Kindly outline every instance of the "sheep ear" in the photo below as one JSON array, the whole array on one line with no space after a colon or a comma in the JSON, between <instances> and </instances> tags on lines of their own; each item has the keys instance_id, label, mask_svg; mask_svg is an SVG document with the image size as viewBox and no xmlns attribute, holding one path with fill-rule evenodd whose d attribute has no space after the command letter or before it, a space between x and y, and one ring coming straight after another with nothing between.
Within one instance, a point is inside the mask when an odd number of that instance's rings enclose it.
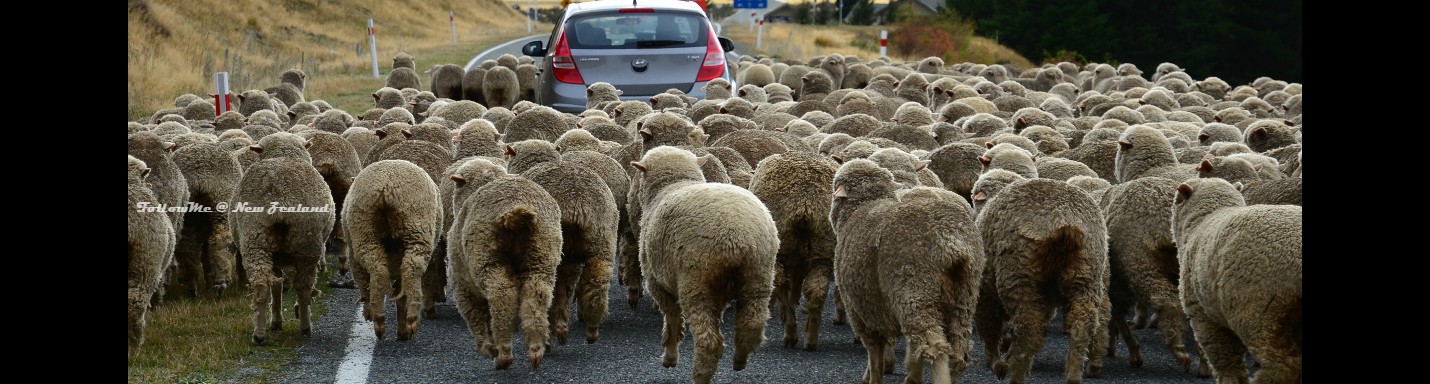
<instances>
[{"instance_id":1,"label":"sheep ear","mask_svg":"<svg viewBox=\"0 0 1430 384\"><path fill-rule=\"evenodd\" d=\"M248 148L253 152L261 154L263 152L263 148L260 146L256 145L252 145Z\"/></svg>"},{"instance_id":2,"label":"sheep ear","mask_svg":"<svg viewBox=\"0 0 1430 384\"><path fill-rule=\"evenodd\" d=\"M584 125L583 121L579 121L576 123L576 127L584 129Z\"/></svg>"},{"instance_id":3,"label":"sheep ear","mask_svg":"<svg viewBox=\"0 0 1430 384\"><path fill-rule=\"evenodd\" d=\"M459 142L461 141L461 137L460 133L456 133L451 136L451 140L455 142Z\"/></svg>"},{"instance_id":4,"label":"sheep ear","mask_svg":"<svg viewBox=\"0 0 1430 384\"><path fill-rule=\"evenodd\" d=\"M146 168L142 170L141 169L141 173L140 178L143 179L147 178L147 177L150 173L151 169Z\"/></svg>"},{"instance_id":5,"label":"sheep ear","mask_svg":"<svg viewBox=\"0 0 1430 384\"><path fill-rule=\"evenodd\" d=\"M920 171L926 169L927 167L931 162L930 160L921 160L917 162L916 161L915 171Z\"/></svg>"},{"instance_id":6,"label":"sheep ear","mask_svg":"<svg viewBox=\"0 0 1430 384\"><path fill-rule=\"evenodd\" d=\"M847 191L844 184L840 184L842 185L837 186L833 192L831 197L838 198L843 198L847 197Z\"/></svg>"},{"instance_id":7,"label":"sheep ear","mask_svg":"<svg viewBox=\"0 0 1430 384\"><path fill-rule=\"evenodd\" d=\"M1126 140L1119 140L1118 143L1121 149L1129 149L1134 145L1130 142Z\"/></svg>"},{"instance_id":8,"label":"sheep ear","mask_svg":"<svg viewBox=\"0 0 1430 384\"><path fill-rule=\"evenodd\" d=\"M588 88L586 91L586 94L588 98L589 98L594 95L594 93L593 89Z\"/></svg>"},{"instance_id":9,"label":"sheep ear","mask_svg":"<svg viewBox=\"0 0 1430 384\"><path fill-rule=\"evenodd\" d=\"M989 157L985 156L981 156L977 159L986 167L987 166L991 163L991 159Z\"/></svg>"},{"instance_id":10,"label":"sheep ear","mask_svg":"<svg viewBox=\"0 0 1430 384\"><path fill-rule=\"evenodd\" d=\"M1139 99L1138 102L1139 105L1146 105L1146 101L1141 99Z\"/></svg>"},{"instance_id":11,"label":"sheep ear","mask_svg":"<svg viewBox=\"0 0 1430 384\"><path fill-rule=\"evenodd\" d=\"M287 114L291 120L292 119L297 118L297 114L295 112L289 111Z\"/></svg>"},{"instance_id":12,"label":"sheep ear","mask_svg":"<svg viewBox=\"0 0 1430 384\"><path fill-rule=\"evenodd\" d=\"M380 139L381 139L385 138L388 134L388 133L382 130L377 130L373 133Z\"/></svg>"},{"instance_id":13,"label":"sheep ear","mask_svg":"<svg viewBox=\"0 0 1430 384\"><path fill-rule=\"evenodd\" d=\"M555 148L556 151L558 152L562 152L562 147L560 145L556 145Z\"/></svg>"},{"instance_id":14,"label":"sheep ear","mask_svg":"<svg viewBox=\"0 0 1430 384\"><path fill-rule=\"evenodd\" d=\"M177 144L173 142L164 142L162 143L161 144L163 149L167 152L172 152L177 148Z\"/></svg>"},{"instance_id":15,"label":"sheep ear","mask_svg":"<svg viewBox=\"0 0 1430 384\"><path fill-rule=\"evenodd\" d=\"M1189 198L1193 191L1192 187L1187 184L1182 184L1178 186L1177 191L1178 193L1174 199L1174 203L1179 204L1185 202Z\"/></svg>"},{"instance_id":16,"label":"sheep ear","mask_svg":"<svg viewBox=\"0 0 1430 384\"><path fill-rule=\"evenodd\" d=\"M616 95L619 96L623 95L623 91L619 89L618 88L615 92Z\"/></svg>"},{"instance_id":17,"label":"sheep ear","mask_svg":"<svg viewBox=\"0 0 1430 384\"><path fill-rule=\"evenodd\" d=\"M638 161L634 161L630 163L631 166L637 169L643 173L646 173L648 170L646 166L642 163Z\"/></svg>"},{"instance_id":18,"label":"sheep ear","mask_svg":"<svg viewBox=\"0 0 1430 384\"><path fill-rule=\"evenodd\" d=\"M979 191L971 197L973 202L978 202L987 200L987 196L984 191Z\"/></svg>"},{"instance_id":19,"label":"sheep ear","mask_svg":"<svg viewBox=\"0 0 1430 384\"><path fill-rule=\"evenodd\" d=\"M402 131L401 129L401 133L404 137L405 138L411 138L412 136L412 132L409 132L411 131L407 129L403 129Z\"/></svg>"},{"instance_id":20,"label":"sheep ear","mask_svg":"<svg viewBox=\"0 0 1430 384\"><path fill-rule=\"evenodd\" d=\"M372 96L375 101L381 100L380 99L380 95L377 93L373 93Z\"/></svg>"},{"instance_id":21,"label":"sheep ear","mask_svg":"<svg viewBox=\"0 0 1430 384\"><path fill-rule=\"evenodd\" d=\"M842 156L838 154L830 155L830 157L835 161L840 164L843 164L843 160Z\"/></svg>"},{"instance_id":22,"label":"sheep ear","mask_svg":"<svg viewBox=\"0 0 1430 384\"><path fill-rule=\"evenodd\" d=\"M1025 117L1019 117L1017 120L1017 125L1016 123L1015 128L1017 128L1026 127L1028 124Z\"/></svg>"},{"instance_id":23,"label":"sheep ear","mask_svg":"<svg viewBox=\"0 0 1430 384\"><path fill-rule=\"evenodd\" d=\"M1259 129L1252 131L1250 135L1252 137L1250 138L1260 139L1264 139L1267 134L1265 129Z\"/></svg>"},{"instance_id":24,"label":"sheep ear","mask_svg":"<svg viewBox=\"0 0 1430 384\"><path fill-rule=\"evenodd\" d=\"M516 154L512 146L508 145L506 147L505 145L504 155L507 156L515 156Z\"/></svg>"},{"instance_id":25,"label":"sheep ear","mask_svg":"<svg viewBox=\"0 0 1430 384\"><path fill-rule=\"evenodd\" d=\"M1243 191L1244 185L1243 183L1239 182L1235 182L1234 184L1233 182L1233 187L1239 192Z\"/></svg>"},{"instance_id":26,"label":"sheep ear","mask_svg":"<svg viewBox=\"0 0 1430 384\"><path fill-rule=\"evenodd\" d=\"M697 165L702 166L703 166L714 156L712 155L708 154L704 156L702 156L697 158Z\"/></svg>"},{"instance_id":27,"label":"sheep ear","mask_svg":"<svg viewBox=\"0 0 1430 384\"><path fill-rule=\"evenodd\" d=\"M1223 119L1219 116L1214 116L1214 122L1221 122L1222 120Z\"/></svg>"},{"instance_id":28,"label":"sheep ear","mask_svg":"<svg viewBox=\"0 0 1430 384\"><path fill-rule=\"evenodd\" d=\"M312 141L305 141L304 144L304 148L311 148L312 144L313 144Z\"/></svg>"},{"instance_id":29,"label":"sheep ear","mask_svg":"<svg viewBox=\"0 0 1430 384\"><path fill-rule=\"evenodd\" d=\"M989 142L985 142L985 146L990 149L994 147L996 144L992 141L987 141Z\"/></svg>"},{"instance_id":30,"label":"sheep ear","mask_svg":"<svg viewBox=\"0 0 1430 384\"><path fill-rule=\"evenodd\" d=\"M743 89L739 89L741 90L738 90L737 94L739 97L743 97L747 95L747 92Z\"/></svg>"},{"instance_id":31,"label":"sheep ear","mask_svg":"<svg viewBox=\"0 0 1430 384\"><path fill-rule=\"evenodd\" d=\"M646 129L641 129L637 132L643 139L644 140L649 140L653 138L653 136L652 132Z\"/></svg>"},{"instance_id":32,"label":"sheep ear","mask_svg":"<svg viewBox=\"0 0 1430 384\"><path fill-rule=\"evenodd\" d=\"M461 176L457 175L453 175L449 177L451 178L450 179L455 182L456 186L459 188L463 187L466 183L466 180Z\"/></svg>"},{"instance_id":33,"label":"sheep ear","mask_svg":"<svg viewBox=\"0 0 1430 384\"><path fill-rule=\"evenodd\" d=\"M1200 173L1205 173L1213 171L1213 167L1209 159L1204 158L1199 166L1195 170Z\"/></svg>"},{"instance_id":34,"label":"sheep ear","mask_svg":"<svg viewBox=\"0 0 1430 384\"><path fill-rule=\"evenodd\" d=\"M722 106L720 109L720 114L728 114L729 111L728 108Z\"/></svg>"}]
</instances>

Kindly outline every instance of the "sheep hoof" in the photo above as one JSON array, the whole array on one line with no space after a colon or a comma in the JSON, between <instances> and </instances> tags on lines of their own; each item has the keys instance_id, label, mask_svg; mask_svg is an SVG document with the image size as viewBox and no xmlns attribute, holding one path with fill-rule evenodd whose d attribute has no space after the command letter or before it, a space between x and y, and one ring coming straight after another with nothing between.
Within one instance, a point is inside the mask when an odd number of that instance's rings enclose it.
<instances>
[{"instance_id":1,"label":"sheep hoof","mask_svg":"<svg viewBox=\"0 0 1430 384\"><path fill-rule=\"evenodd\" d=\"M1185 372L1190 372L1190 359L1188 355L1184 352L1174 352L1174 354L1179 364L1183 367Z\"/></svg>"},{"instance_id":2,"label":"sheep hoof","mask_svg":"<svg viewBox=\"0 0 1430 384\"><path fill-rule=\"evenodd\" d=\"M843 313L838 313L832 323L835 325L846 325L847 321Z\"/></svg>"},{"instance_id":3,"label":"sheep hoof","mask_svg":"<svg viewBox=\"0 0 1430 384\"><path fill-rule=\"evenodd\" d=\"M282 322L280 321L274 321L270 323L269 331L281 331L282 327Z\"/></svg>"},{"instance_id":4,"label":"sheep hoof","mask_svg":"<svg viewBox=\"0 0 1430 384\"><path fill-rule=\"evenodd\" d=\"M301 328L300 331L300 335L306 337L310 337L312 334L311 328Z\"/></svg>"},{"instance_id":5,"label":"sheep hoof","mask_svg":"<svg viewBox=\"0 0 1430 384\"><path fill-rule=\"evenodd\" d=\"M385 324L380 320L374 322L374 329L377 340L382 340L384 338L385 330Z\"/></svg>"},{"instance_id":6,"label":"sheep hoof","mask_svg":"<svg viewBox=\"0 0 1430 384\"><path fill-rule=\"evenodd\" d=\"M783 343L785 348L793 348L797 345L798 341L797 337L793 336L785 336Z\"/></svg>"},{"instance_id":7,"label":"sheep hoof","mask_svg":"<svg viewBox=\"0 0 1430 384\"><path fill-rule=\"evenodd\" d=\"M734 359L732 362L732 366L734 371L741 371L745 369L747 365L747 359Z\"/></svg>"},{"instance_id":8,"label":"sheep hoof","mask_svg":"<svg viewBox=\"0 0 1430 384\"><path fill-rule=\"evenodd\" d=\"M1087 370L1084 376L1091 378L1100 378L1101 376L1100 372L1102 367L1097 365L1091 365Z\"/></svg>"},{"instance_id":9,"label":"sheep hoof","mask_svg":"<svg viewBox=\"0 0 1430 384\"><path fill-rule=\"evenodd\" d=\"M544 355L544 348L539 346L532 346L529 351L529 361L533 370L539 369L543 359Z\"/></svg>"},{"instance_id":10,"label":"sheep hoof","mask_svg":"<svg viewBox=\"0 0 1430 384\"><path fill-rule=\"evenodd\" d=\"M1212 378L1212 373L1208 364L1203 363L1199 365L1199 369L1196 376L1199 378Z\"/></svg>"},{"instance_id":11,"label":"sheep hoof","mask_svg":"<svg viewBox=\"0 0 1430 384\"><path fill-rule=\"evenodd\" d=\"M628 292L628 303L631 309L635 311L638 307L638 304L640 295L639 292L633 291Z\"/></svg>"},{"instance_id":12,"label":"sheep hoof","mask_svg":"<svg viewBox=\"0 0 1430 384\"><path fill-rule=\"evenodd\" d=\"M1071 378L1067 380L1067 383L1070 384L1080 384L1081 382L1081 380L1076 378Z\"/></svg>"},{"instance_id":13,"label":"sheep hoof","mask_svg":"<svg viewBox=\"0 0 1430 384\"><path fill-rule=\"evenodd\" d=\"M252 342L256 345L265 345L266 341L266 336L255 335L253 336L252 337Z\"/></svg>"},{"instance_id":14,"label":"sheep hoof","mask_svg":"<svg viewBox=\"0 0 1430 384\"><path fill-rule=\"evenodd\" d=\"M430 319L438 317L437 316L437 312L435 306L434 306L430 308L424 309L423 314L424 318Z\"/></svg>"},{"instance_id":15,"label":"sheep hoof","mask_svg":"<svg viewBox=\"0 0 1430 384\"><path fill-rule=\"evenodd\" d=\"M500 357L496 359L495 364L495 369L499 370L503 370L507 369L511 366L512 362L512 358L508 356L506 357Z\"/></svg>"},{"instance_id":16,"label":"sheep hoof","mask_svg":"<svg viewBox=\"0 0 1430 384\"><path fill-rule=\"evenodd\" d=\"M599 328L588 328L586 340L588 344L593 344L598 340L599 336Z\"/></svg>"},{"instance_id":17,"label":"sheep hoof","mask_svg":"<svg viewBox=\"0 0 1430 384\"><path fill-rule=\"evenodd\" d=\"M677 360L677 356L672 354L664 354L662 357L662 366L666 368L672 368L676 366Z\"/></svg>"},{"instance_id":18,"label":"sheep hoof","mask_svg":"<svg viewBox=\"0 0 1430 384\"><path fill-rule=\"evenodd\" d=\"M1008 367L1006 363L1002 361L997 361L999 362L994 363L993 370L997 379L1002 380L1006 376L1008 371Z\"/></svg>"},{"instance_id":19,"label":"sheep hoof","mask_svg":"<svg viewBox=\"0 0 1430 384\"><path fill-rule=\"evenodd\" d=\"M1140 353L1130 354L1128 359L1130 367L1142 367L1143 363Z\"/></svg>"},{"instance_id":20,"label":"sheep hoof","mask_svg":"<svg viewBox=\"0 0 1430 384\"><path fill-rule=\"evenodd\" d=\"M811 352L816 351L817 347L817 343L812 342L808 342L804 347L804 351L808 351Z\"/></svg>"},{"instance_id":21,"label":"sheep hoof","mask_svg":"<svg viewBox=\"0 0 1430 384\"><path fill-rule=\"evenodd\" d=\"M566 325L557 325L553 333L554 333L558 341L562 345L567 345L567 340L569 331Z\"/></svg>"},{"instance_id":22,"label":"sheep hoof","mask_svg":"<svg viewBox=\"0 0 1430 384\"><path fill-rule=\"evenodd\" d=\"M481 356L485 358L493 358L496 354L496 349L491 343L487 342L488 343L484 343L478 347L478 351Z\"/></svg>"}]
</instances>

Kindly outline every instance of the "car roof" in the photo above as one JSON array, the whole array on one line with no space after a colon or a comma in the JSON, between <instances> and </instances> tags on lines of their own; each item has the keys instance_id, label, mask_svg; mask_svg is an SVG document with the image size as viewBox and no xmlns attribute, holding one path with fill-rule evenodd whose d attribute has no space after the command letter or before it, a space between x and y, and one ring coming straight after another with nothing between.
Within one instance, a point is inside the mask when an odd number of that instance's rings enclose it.
<instances>
[{"instance_id":1,"label":"car roof","mask_svg":"<svg viewBox=\"0 0 1430 384\"><path fill-rule=\"evenodd\" d=\"M623 8L647 8L673 10L690 10L703 13L703 11L695 1L683 0L595 0L597 1L580 2L571 4L571 13L580 13L592 11L607 10L613 10Z\"/></svg>"}]
</instances>

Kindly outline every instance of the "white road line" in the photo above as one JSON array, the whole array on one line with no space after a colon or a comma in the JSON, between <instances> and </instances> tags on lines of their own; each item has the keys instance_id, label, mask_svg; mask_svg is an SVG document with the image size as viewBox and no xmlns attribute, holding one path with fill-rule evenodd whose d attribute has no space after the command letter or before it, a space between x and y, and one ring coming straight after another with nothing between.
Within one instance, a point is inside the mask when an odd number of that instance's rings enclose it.
<instances>
[{"instance_id":1,"label":"white road line","mask_svg":"<svg viewBox=\"0 0 1430 384\"><path fill-rule=\"evenodd\" d=\"M534 39L540 38L547 35L541 34L533 35L520 38L501 44L494 46L490 49L486 50L475 56L468 62L464 68L464 70L469 70L476 65L479 64L479 59L488 55L494 51L513 44L523 44Z\"/></svg>"},{"instance_id":2,"label":"white road line","mask_svg":"<svg viewBox=\"0 0 1430 384\"><path fill-rule=\"evenodd\" d=\"M362 312L363 304L357 306L356 318L350 330L349 342L346 348L345 356L338 368L334 383L343 384L366 384L373 357L373 350L377 340L371 323L363 318Z\"/></svg>"}]
</instances>

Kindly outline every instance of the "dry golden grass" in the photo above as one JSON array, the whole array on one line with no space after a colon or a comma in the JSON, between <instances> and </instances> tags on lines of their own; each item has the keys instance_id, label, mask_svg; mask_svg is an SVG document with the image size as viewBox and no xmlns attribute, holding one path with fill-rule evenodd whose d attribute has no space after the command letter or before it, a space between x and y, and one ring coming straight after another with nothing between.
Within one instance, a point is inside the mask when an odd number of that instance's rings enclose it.
<instances>
[{"instance_id":1,"label":"dry golden grass","mask_svg":"<svg viewBox=\"0 0 1430 384\"><path fill-rule=\"evenodd\" d=\"M867 60L878 56L879 29L888 27L872 26L820 26L782 23L764 25L764 43L762 49L755 49L756 38L747 25L727 25L723 33L737 43L737 51L743 54L761 54L787 61L802 62L811 57L836 53L858 56ZM1034 67L1032 62L1009 48L1000 45L987 38L974 36L967 48L955 53L955 60L951 63L970 62L989 64L1004 62L1016 64L1024 68ZM916 61L924 57L900 57L891 47L888 52L891 59L905 61Z\"/></svg>"},{"instance_id":2,"label":"dry golden grass","mask_svg":"<svg viewBox=\"0 0 1430 384\"><path fill-rule=\"evenodd\" d=\"M377 34L378 60L384 74L390 69L392 55L404 50L417 57L420 72L436 62L428 56L464 47L467 58L449 62L463 64L484 44L525 34L525 22L517 12L499 0L434 0L418 2L387 0L356 0L337 2L318 0L266 0L248 1L208 0L130 0L128 8L128 120L146 117L159 109L171 106L174 98L184 93L211 94L213 72L229 71L231 90L261 89L276 85L281 71L297 67L308 73L307 99L328 99L373 91L382 85L381 80L371 78L371 65L366 33L366 20L373 17ZM452 46L447 15L449 9L454 11L459 44Z\"/></svg>"}]
</instances>

